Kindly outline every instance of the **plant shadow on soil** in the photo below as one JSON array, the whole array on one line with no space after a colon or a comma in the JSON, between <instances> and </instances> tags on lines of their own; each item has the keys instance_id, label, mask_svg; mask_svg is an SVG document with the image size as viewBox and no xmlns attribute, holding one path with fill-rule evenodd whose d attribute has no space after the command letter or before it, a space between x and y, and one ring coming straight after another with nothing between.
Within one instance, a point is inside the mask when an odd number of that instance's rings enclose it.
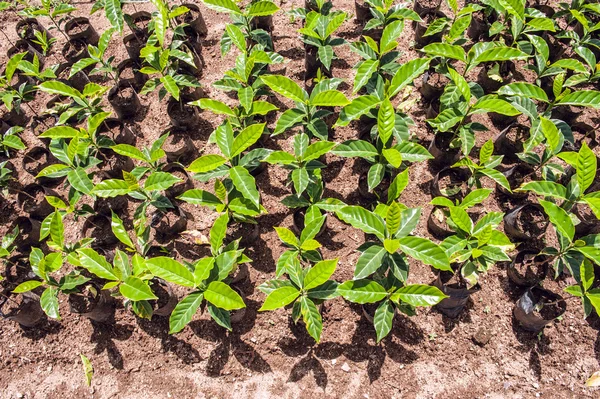
<instances>
[{"instance_id":1,"label":"plant shadow on soil","mask_svg":"<svg viewBox=\"0 0 600 399\"><path fill-rule=\"evenodd\" d=\"M246 308L244 316L240 322L235 324L233 332L223 333L223 328L219 326L212 320L206 319L202 320L192 321L189 325L194 334L202 339L217 343L217 345L211 352L207 360L206 372L209 376L214 377L220 376L232 354L242 366L254 372L261 373L267 373L272 371L268 363L253 347L242 340L241 336L249 332L254 327L258 310L261 304L254 300L246 299ZM249 292L253 291L254 287L251 289L245 289L244 292Z\"/></svg>"},{"instance_id":2,"label":"plant shadow on soil","mask_svg":"<svg viewBox=\"0 0 600 399\"><path fill-rule=\"evenodd\" d=\"M124 341L130 338L133 333L134 328L130 325L120 324L114 324L114 320L106 323L91 322L93 330L90 340L91 342L96 344L94 350L94 354L98 355L105 351L109 362L113 367L119 370L123 370L123 356L115 344L114 340Z\"/></svg>"},{"instance_id":3,"label":"plant shadow on soil","mask_svg":"<svg viewBox=\"0 0 600 399\"><path fill-rule=\"evenodd\" d=\"M409 364L415 362L418 358L417 353L396 342L395 338L406 344L415 344L424 340L424 331L413 322L400 314L395 317L393 332L378 345L368 344L376 338L372 325L363 315L359 320L350 344L341 344L334 342L326 342L316 345L314 341L308 334L301 323L295 324L292 319L288 317L288 324L293 337L282 338L277 344L284 354L290 357L302 357L294 365L288 378L288 382L296 382L308 375L311 370L316 383L320 388L325 389L328 383L328 377L322 361L335 359L343 355L351 361L357 363L367 362L366 370L371 383L379 379L386 357L399 364ZM351 310L363 314L359 305L350 304Z\"/></svg>"},{"instance_id":4,"label":"plant shadow on soil","mask_svg":"<svg viewBox=\"0 0 600 399\"><path fill-rule=\"evenodd\" d=\"M151 320L136 318L138 326L149 335L155 338L159 338L161 341L162 349L166 352L171 352L173 353L186 364L192 364L200 362L201 358L199 352L189 343L179 339L174 336L169 334L169 317L154 316Z\"/></svg>"},{"instance_id":5,"label":"plant shadow on soil","mask_svg":"<svg viewBox=\"0 0 600 399\"><path fill-rule=\"evenodd\" d=\"M58 334L58 333L65 328L62 324L56 321L49 319L44 316L43 320L40 323L33 327L24 327L20 325L21 331L22 336L27 338L33 341L38 341L43 339L50 335Z\"/></svg>"}]
</instances>

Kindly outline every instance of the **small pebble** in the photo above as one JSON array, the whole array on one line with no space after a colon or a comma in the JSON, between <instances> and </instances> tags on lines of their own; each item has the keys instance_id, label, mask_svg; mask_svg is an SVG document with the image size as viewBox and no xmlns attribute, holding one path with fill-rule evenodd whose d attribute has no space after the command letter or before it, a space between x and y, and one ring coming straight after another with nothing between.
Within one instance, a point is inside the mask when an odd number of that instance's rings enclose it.
<instances>
[{"instance_id":1,"label":"small pebble","mask_svg":"<svg viewBox=\"0 0 600 399\"><path fill-rule=\"evenodd\" d=\"M349 372L350 370L350 366L346 363L345 362L342 366L342 370L346 372Z\"/></svg>"},{"instance_id":2,"label":"small pebble","mask_svg":"<svg viewBox=\"0 0 600 399\"><path fill-rule=\"evenodd\" d=\"M337 359L332 359L331 361L332 365L335 365L337 363Z\"/></svg>"}]
</instances>

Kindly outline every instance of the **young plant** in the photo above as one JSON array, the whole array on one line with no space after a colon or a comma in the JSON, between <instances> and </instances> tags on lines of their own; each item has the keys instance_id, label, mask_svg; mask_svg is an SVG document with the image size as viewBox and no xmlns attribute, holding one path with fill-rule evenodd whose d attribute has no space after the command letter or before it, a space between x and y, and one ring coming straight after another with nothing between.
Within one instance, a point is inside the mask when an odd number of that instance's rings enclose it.
<instances>
[{"instance_id":1,"label":"young plant","mask_svg":"<svg viewBox=\"0 0 600 399\"><path fill-rule=\"evenodd\" d=\"M18 134L25 130L19 126L12 126L7 131L2 134L0 142L0 149L5 153L7 157L10 157L10 150L22 150L27 148L21 139Z\"/></svg>"},{"instance_id":2,"label":"young plant","mask_svg":"<svg viewBox=\"0 0 600 399\"><path fill-rule=\"evenodd\" d=\"M394 4L393 0L365 0L364 2L369 6L372 16L365 25L364 30L367 31L379 28L385 29L390 25L399 22L404 23L404 20L409 20L419 22L423 22L416 12L402 4Z\"/></svg>"},{"instance_id":3,"label":"young plant","mask_svg":"<svg viewBox=\"0 0 600 399\"><path fill-rule=\"evenodd\" d=\"M343 23L347 18L346 13L341 11L331 12L326 15L324 15L314 11L310 11L306 16L304 27L298 30L302 35L302 41L307 45L314 47L317 53L316 60L321 63L325 70L320 72L330 71L333 59L338 59L334 51L334 47L341 46L347 42L341 38L332 38L331 36Z\"/></svg>"},{"instance_id":4,"label":"young plant","mask_svg":"<svg viewBox=\"0 0 600 399\"><path fill-rule=\"evenodd\" d=\"M33 100L36 87L26 82L21 83L18 87L13 87L12 82L15 73L25 54L26 53L17 53L7 63L3 75L0 75L0 97L8 111L14 110L18 113L25 113L21 109L21 105Z\"/></svg>"},{"instance_id":5,"label":"young plant","mask_svg":"<svg viewBox=\"0 0 600 399\"><path fill-rule=\"evenodd\" d=\"M223 214L215 222L210 232L210 241L212 256L204 258L194 263L191 268L187 268L172 259L164 257L147 260L148 267L155 275L173 283L194 289L195 290L179 302L173 311L169 321L171 335L180 331L189 323L201 304L206 304L209 313L215 322L230 331L232 330L230 318L230 311L241 309L246 306L239 294L228 285L227 279L237 268L239 263L243 263L251 261L243 253L243 249L238 249L238 241L223 245L229 219L227 214Z\"/></svg>"},{"instance_id":6,"label":"young plant","mask_svg":"<svg viewBox=\"0 0 600 399\"><path fill-rule=\"evenodd\" d=\"M380 242L367 242L358 249L362 252L355 267L354 279L338 286L338 293L347 300L360 304L379 303L373 319L377 335L378 342L390 333L396 308L408 315L413 315L415 306L433 306L446 297L440 290L435 287L419 284L407 284L409 272L407 255L440 270L452 270L447 256L441 247L426 239L410 235L419 222L421 208L408 208L394 200L390 205L380 204L373 213L359 206L345 206L336 211L339 218L368 234L374 234Z\"/></svg>"},{"instance_id":7,"label":"young plant","mask_svg":"<svg viewBox=\"0 0 600 399\"><path fill-rule=\"evenodd\" d=\"M471 174L469 178L468 184L471 188L474 184L477 188L481 188L481 183L480 179L483 177L488 177L507 190L510 191L510 184L507 179L502 173L495 169L502 162L503 156L501 155L492 155L494 150L494 145L492 140L488 140L482 147L479 154L479 162L477 163L472 160L468 157L465 157L453 165L451 167L460 167L464 166L468 168Z\"/></svg>"},{"instance_id":8,"label":"young plant","mask_svg":"<svg viewBox=\"0 0 600 399\"><path fill-rule=\"evenodd\" d=\"M318 307L326 300L336 298L338 284L330 278L335 271L339 259L323 260L318 250L320 244L315 238L325 221L325 216L322 216L316 207L310 207L305 216L305 227L299 238L287 228L281 227L275 227L280 240L290 248L281 255L277 263L276 279L265 282L258 287L267 296L259 311L265 311L274 310L292 304L292 319L296 324L302 316L306 329L316 342L320 342L322 327L322 318ZM289 279L280 279L283 274L287 275ZM311 262L317 263L311 266Z\"/></svg>"},{"instance_id":9,"label":"young plant","mask_svg":"<svg viewBox=\"0 0 600 399\"><path fill-rule=\"evenodd\" d=\"M248 169L256 159L252 151L242 154L261 137L265 124L253 124L246 127L235 136L231 122L227 120L214 131L215 138L222 155L215 154L203 155L191 163L187 169L195 174L194 178L205 182L213 178L227 176L228 178L225 184L227 191L236 190L230 198L240 197L242 202L246 203L256 210L260 209L260 197L254 177L250 173ZM264 152L259 156L259 160L263 158Z\"/></svg>"},{"instance_id":10,"label":"young plant","mask_svg":"<svg viewBox=\"0 0 600 399\"><path fill-rule=\"evenodd\" d=\"M89 67L93 65L100 64L100 67L93 68L89 73L90 76L100 72L105 78L109 77L116 83L118 83L116 72L116 68L112 64L114 60L114 56L110 56L105 61L105 53L111 38L114 32L114 28L108 28L101 36L98 42L98 47L88 44L88 51L89 57L83 58L72 65L69 76L69 78Z\"/></svg>"},{"instance_id":11,"label":"young plant","mask_svg":"<svg viewBox=\"0 0 600 399\"><path fill-rule=\"evenodd\" d=\"M302 133L294 136L294 155L283 151L272 151L263 161L272 164L278 164L289 170L288 180L293 183L296 195L301 195L307 188L310 183L320 179L320 173L316 176L315 171L327 167L317 159L328 153L336 144L328 141L318 141L311 144L308 135Z\"/></svg>"},{"instance_id":12,"label":"young plant","mask_svg":"<svg viewBox=\"0 0 600 399\"><path fill-rule=\"evenodd\" d=\"M497 228L503 219L504 214L500 212L488 212L474 224L468 212L470 208L484 201L493 190L487 189L476 189L468 194L462 201L454 203L446 197L437 197L432 200L431 204L438 207L446 219L446 223L456 233L445 239L440 245L445 251L451 263L461 264L460 273L467 282L470 288L478 283L480 274L487 272L496 262L510 261L511 258L506 253L515 248L506 235Z\"/></svg>"},{"instance_id":13,"label":"young plant","mask_svg":"<svg viewBox=\"0 0 600 399\"><path fill-rule=\"evenodd\" d=\"M99 113L103 112L101 104L104 94L108 89L108 87L104 87L95 83L90 83L86 84L82 92L62 82L53 80L54 81L46 81L37 86L41 91L69 98L71 101L67 103L60 102L52 108L52 112L59 115L58 125L64 125L69 119L74 118L80 121Z\"/></svg>"},{"instance_id":14,"label":"young plant","mask_svg":"<svg viewBox=\"0 0 600 399\"><path fill-rule=\"evenodd\" d=\"M38 17L45 17L49 18L53 25L55 25L49 29L55 29L59 31L68 42L69 38L61 27L69 18L71 13L77 9L67 2L62 0L41 0L41 6L35 6L30 4L18 13L20 15L33 18Z\"/></svg>"},{"instance_id":15,"label":"young plant","mask_svg":"<svg viewBox=\"0 0 600 399\"><path fill-rule=\"evenodd\" d=\"M310 95L294 81L284 76L276 75L262 75L261 79L271 90L295 102L295 107L287 110L281 114L272 135L273 137L292 129L297 126L301 125L305 134L316 137L322 140L327 140L329 134L327 125L322 119L333 113L329 110L319 109L316 107L326 107L345 106L349 103L344 94L336 89L342 81L339 79L328 79L318 82L314 87Z\"/></svg>"}]
</instances>

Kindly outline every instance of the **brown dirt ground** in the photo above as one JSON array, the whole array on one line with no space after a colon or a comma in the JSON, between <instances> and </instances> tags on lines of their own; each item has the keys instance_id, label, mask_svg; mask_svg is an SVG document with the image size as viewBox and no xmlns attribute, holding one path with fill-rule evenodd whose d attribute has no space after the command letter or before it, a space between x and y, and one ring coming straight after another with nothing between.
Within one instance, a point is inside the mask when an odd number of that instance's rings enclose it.
<instances>
[{"instance_id":1,"label":"brown dirt ground","mask_svg":"<svg viewBox=\"0 0 600 399\"><path fill-rule=\"evenodd\" d=\"M391 335L377 346L373 328L363 317L359 308L337 298L325 307L322 343L317 346L305 332L289 323L286 311L256 313L264 297L255 287L273 276L275 261L283 250L272 226L291 226L293 213L279 202L291 189L285 185L286 171L272 166L256 179L269 214L260 218L260 239L248 252L253 261L249 280L242 285L249 306L244 320L228 335L205 315L198 315L188 328L173 337L168 335L168 319L157 317L150 322L136 319L131 312L117 308L114 324L97 324L69 313L65 298L61 298L62 322L49 321L30 331L10 322L0 322L0 398L266 398L304 398L314 396L332 398L565 398L598 397L598 391L584 387L585 380L600 367L599 319L583 320L581 307L571 300L565 317L547 328L540 337L521 330L512 317L513 305L521 293L508 284L505 270L499 265L482 278L482 288L457 320L448 319L435 310L422 310L414 318L396 317ZM324 257L341 259L334 278L340 281L351 278L357 257L355 250L365 239L362 233L329 216L327 230L322 238ZM201 81L212 98L232 101L209 85L234 63L235 50L221 58L218 42L228 19L200 5L209 30L202 53L207 68ZM296 32L300 25L281 12L275 16L274 43L277 51L285 57L285 63L273 69L301 82L304 64L302 45ZM327 155L326 195L343 199L348 203L367 205L357 192L357 180L362 168L355 162ZM159 102L156 93L140 97L144 109L141 116L126 122L137 135L137 145L149 145L167 128L166 100ZM410 166L411 181L400 200L408 206L423 206L423 217L416 234L429 237L425 223L431 207L427 205L432 172L425 163ZM346 79L345 92L349 97L357 56L343 46L338 53L342 59L334 62L334 76ZM417 102L406 111L417 123L411 130L425 146L431 139L417 89L407 94ZM203 112L201 125L190 135L198 155L207 151L206 137L221 120ZM208 211L184 204L183 208L191 213L188 229L206 230L214 216ZM1 200L3 222L0 232L5 233L19 214L14 193ZM411 46L413 31L408 23L401 40L402 62L420 56ZM410 280L414 283L432 283L434 276L430 269L413 261ZM181 238L168 245L178 259L191 258L198 250ZM78 354L89 356L95 370L92 388L86 388ZM342 26L341 37L356 41L362 28L351 19ZM292 134L264 140L267 148L291 148ZM2 28L14 41L16 17L8 12L1 15ZM83 220L66 219L68 240L79 239ZM114 36L108 52L116 57L115 65L127 55L119 38ZM332 139L338 142L357 136L356 125L333 132ZM511 205L493 195L484 203L485 210L505 210ZM484 115L476 117L492 129L476 137L478 147L498 132ZM492 337L483 348L475 344L472 337L482 328ZM91 19L98 33L109 27L103 15L97 14ZM28 129L22 136L28 146L45 145ZM9 45L4 37L0 37L0 65L5 64ZM91 3L78 1L76 15L88 16ZM353 13L353 1L335 1L334 7ZM31 107L42 110L49 97L39 93ZM17 167L17 178L24 185L33 181L33 177ZM304 2L276 1L286 12ZM120 214L130 224L134 204L129 202L129 211ZM555 291L566 287L566 282L547 282ZM55 50L46 62L50 65L61 62ZM60 49L65 40L55 32L58 42L53 49ZM21 152L10 161L20 166ZM597 118L599 114L588 112L583 119ZM136 9L151 9L150 4L137 4ZM279 98L282 111L291 104ZM125 4L125 12L133 12L133 4ZM65 197L64 187L55 189Z\"/></svg>"}]
</instances>

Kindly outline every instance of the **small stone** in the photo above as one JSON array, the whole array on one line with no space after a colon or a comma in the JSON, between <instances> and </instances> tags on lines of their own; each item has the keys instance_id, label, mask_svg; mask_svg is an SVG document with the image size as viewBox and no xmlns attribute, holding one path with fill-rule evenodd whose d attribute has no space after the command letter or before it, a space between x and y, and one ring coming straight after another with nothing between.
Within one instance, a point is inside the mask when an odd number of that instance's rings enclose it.
<instances>
[{"instance_id":1,"label":"small stone","mask_svg":"<svg viewBox=\"0 0 600 399\"><path fill-rule=\"evenodd\" d=\"M511 388L512 384L509 382L504 382L503 386L504 390L507 390Z\"/></svg>"},{"instance_id":2,"label":"small stone","mask_svg":"<svg viewBox=\"0 0 600 399\"><path fill-rule=\"evenodd\" d=\"M256 343L257 342L256 338L252 337L250 340L252 341L250 342Z\"/></svg>"},{"instance_id":3,"label":"small stone","mask_svg":"<svg viewBox=\"0 0 600 399\"><path fill-rule=\"evenodd\" d=\"M24 396L22 393L17 393L16 396L17 399L21 399L25 397Z\"/></svg>"},{"instance_id":4,"label":"small stone","mask_svg":"<svg viewBox=\"0 0 600 399\"><path fill-rule=\"evenodd\" d=\"M538 383L533 383L532 385L535 389L539 389L539 387L540 387Z\"/></svg>"},{"instance_id":5,"label":"small stone","mask_svg":"<svg viewBox=\"0 0 600 399\"><path fill-rule=\"evenodd\" d=\"M337 359L332 359L331 361L332 365L335 365L337 363Z\"/></svg>"},{"instance_id":6,"label":"small stone","mask_svg":"<svg viewBox=\"0 0 600 399\"><path fill-rule=\"evenodd\" d=\"M482 327L481 326L473 336L473 339L475 343L481 346L484 346L490 341L491 337L490 331Z\"/></svg>"},{"instance_id":7,"label":"small stone","mask_svg":"<svg viewBox=\"0 0 600 399\"><path fill-rule=\"evenodd\" d=\"M342 366L342 370L346 372L349 372L350 370L350 366L346 363L345 362Z\"/></svg>"}]
</instances>

